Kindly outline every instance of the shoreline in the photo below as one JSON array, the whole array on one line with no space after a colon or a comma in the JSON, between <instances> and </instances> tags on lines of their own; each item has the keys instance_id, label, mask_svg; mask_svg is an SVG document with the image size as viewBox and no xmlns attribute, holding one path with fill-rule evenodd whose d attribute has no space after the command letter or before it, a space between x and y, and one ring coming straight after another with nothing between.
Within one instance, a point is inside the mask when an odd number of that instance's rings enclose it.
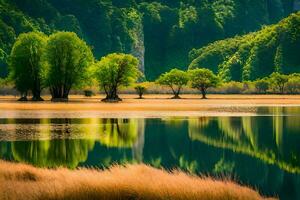
<instances>
[{"instance_id":1,"label":"shoreline","mask_svg":"<svg viewBox=\"0 0 300 200\"><path fill-rule=\"evenodd\" d=\"M105 103L100 101L103 96L95 96L90 98L77 95L71 95L69 102L51 102L49 96L45 97L46 101L40 102L18 102L16 97L8 96L0 96L0 118L92 118L145 118L176 117L197 117L208 116L212 117L217 116L254 116L258 115L257 110L261 107L300 107L300 95L213 95L209 95L207 100L200 99L200 95L182 95L183 99L170 99L171 95L145 95L145 99L136 99L137 95L121 95L124 101L116 103Z\"/></svg>"}]
</instances>

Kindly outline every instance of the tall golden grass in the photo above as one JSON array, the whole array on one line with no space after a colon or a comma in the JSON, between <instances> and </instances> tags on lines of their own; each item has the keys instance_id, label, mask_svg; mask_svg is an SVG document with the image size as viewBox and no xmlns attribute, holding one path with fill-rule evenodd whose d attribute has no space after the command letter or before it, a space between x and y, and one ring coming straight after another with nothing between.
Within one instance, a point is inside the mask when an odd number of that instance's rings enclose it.
<instances>
[{"instance_id":1,"label":"tall golden grass","mask_svg":"<svg viewBox=\"0 0 300 200\"><path fill-rule=\"evenodd\" d=\"M214 200L227 200L232 199L243 200L254 199L252 200L264 199L257 192L249 188L240 186L230 181L219 181L208 178L201 178L188 175L182 172L176 171L171 173L144 165L115 166L103 171L91 169L80 169L73 171L66 169L41 169L23 164L18 164L0 161L0 200L7 200L11 199L18 200L49 200L60 199L75 200L80 199L84 200L101 199L171 199L185 200L189 199Z\"/></svg>"}]
</instances>

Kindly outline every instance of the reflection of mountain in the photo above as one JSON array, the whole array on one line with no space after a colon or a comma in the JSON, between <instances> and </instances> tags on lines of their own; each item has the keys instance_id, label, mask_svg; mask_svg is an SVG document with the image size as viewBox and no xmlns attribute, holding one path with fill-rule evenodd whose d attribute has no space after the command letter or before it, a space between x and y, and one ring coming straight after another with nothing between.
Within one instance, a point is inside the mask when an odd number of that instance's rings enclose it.
<instances>
[{"instance_id":1,"label":"reflection of mountain","mask_svg":"<svg viewBox=\"0 0 300 200\"><path fill-rule=\"evenodd\" d=\"M203 124L201 119L189 119L189 137L193 140L197 140L210 145L231 150L235 152L239 152L262 160L270 164L274 164L287 171L300 173L300 151L299 147L300 141L300 135L295 133L300 130L300 129L295 128L295 123L290 122L299 120L299 117L295 116L291 116L273 115L275 116L262 117L264 116L256 117L251 117L247 116L241 117L222 117L210 118L210 122ZM285 112L281 110L271 111L272 113L276 112L281 113Z\"/></svg>"}]
</instances>

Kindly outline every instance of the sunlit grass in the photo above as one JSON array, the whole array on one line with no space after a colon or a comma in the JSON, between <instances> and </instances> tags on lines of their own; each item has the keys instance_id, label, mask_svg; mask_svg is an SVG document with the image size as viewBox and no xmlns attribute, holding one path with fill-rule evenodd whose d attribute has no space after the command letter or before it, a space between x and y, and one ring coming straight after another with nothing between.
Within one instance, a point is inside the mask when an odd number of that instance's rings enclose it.
<instances>
[{"instance_id":1,"label":"sunlit grass","mask_svg":"<svg viewBox=\"0 0 300 200\"><path fill-rule=\"evenodd\" d=\"M207 199L211 200L220 199L238 199L242 200L255 199L263 199L257 192L249 188L240 186L228 180L220 181L214 180L210 178L201 178L188 175L182 172L177 171L171 173L144 165L129 165L125 167L120 166L116 166L104 171L89 169L81 169L73 171L66 169L58 169L54 170L46 169L40 169L30 166L22 164L17 164L0 161L0 199L24 199L28 200L35 199L97 199L190 199Z\"/></svg>"}]
</instances>

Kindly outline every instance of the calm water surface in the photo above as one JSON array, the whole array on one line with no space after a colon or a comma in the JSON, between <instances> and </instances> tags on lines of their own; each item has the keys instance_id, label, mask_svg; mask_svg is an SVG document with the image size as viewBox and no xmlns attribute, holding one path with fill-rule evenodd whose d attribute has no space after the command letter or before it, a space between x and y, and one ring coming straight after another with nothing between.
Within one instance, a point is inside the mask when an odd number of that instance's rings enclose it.
<instances>
[{"instance_id":1,"label":"calm water surface","mask_svg":"<svg viewBox=\"0 0 300 200\"><path fill-rule=\"evenodd\" d=\"M39 167L52 167L63 166L71 168L82 167L96 167L103 168L115 163L146 163L156 167L163 167L168 169L179 168L191 173L209 175L217 177L227 176L240 183L248 185L258 189L262 194L278 196L282 199L300 199L300 107L259 107L257 111L257 116L184 117L146 118L119 118L113 119L101 118L5 118L0 116L0 159L29 163Z\"/></svg>"}]
</instances>

